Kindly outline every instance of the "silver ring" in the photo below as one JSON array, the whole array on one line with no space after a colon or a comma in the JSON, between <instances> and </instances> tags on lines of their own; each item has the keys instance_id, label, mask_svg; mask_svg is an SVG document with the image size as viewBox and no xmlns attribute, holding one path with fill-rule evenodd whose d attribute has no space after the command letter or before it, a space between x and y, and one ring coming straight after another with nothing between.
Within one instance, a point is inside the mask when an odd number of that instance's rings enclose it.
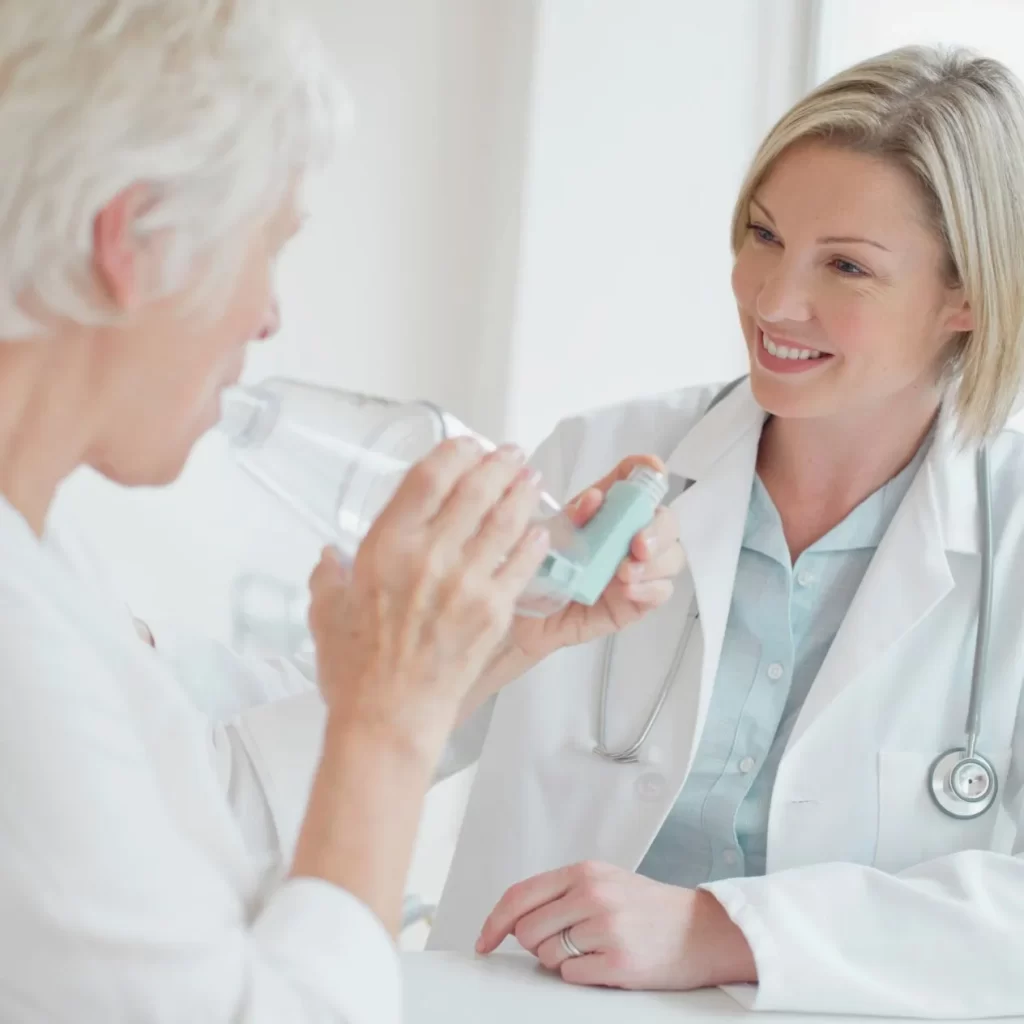
<instances>
[{"instance_id":1,"label":"silver ring","mask_svg":"<svg viewBox=\"0 0 1024 1024\"><path fill-rule=\"evenodd\" d=\"M561 945L569 958L577 958L585 955L573 942L570 936L570 928L566 928L561 931L560 936Z\"/></svg>"}]
</instances>

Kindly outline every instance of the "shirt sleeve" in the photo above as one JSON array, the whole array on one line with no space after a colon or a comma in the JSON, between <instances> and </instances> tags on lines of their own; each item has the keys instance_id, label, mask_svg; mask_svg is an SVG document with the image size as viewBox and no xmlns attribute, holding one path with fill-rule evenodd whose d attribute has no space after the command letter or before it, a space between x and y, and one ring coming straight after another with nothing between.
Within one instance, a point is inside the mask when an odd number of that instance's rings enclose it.
<instances>
[{"instance_id":1,"label":"shirt sleeve","mask_svg":"<svg viewBox=\"0 0 1024 1024\"><path fill-rule=\"evenodd\" d=\"M985 850L967 850L922 863L897 875L856 864L830 863L798 868L763 877L732 879L701 887L712 893L746 936L757 964L759 984L726 989L748 1009L776 1011L954 1019L1024 1016L1024 776L1024 720L1018 714L1011 768L1004 789L1004 805L1018 829L1012 855Z\"/></svg>"},{"instance_id":2,"label":"shirt sleeve","mask_svg":"<svg viewBox=\"0 0 1024 1024\"><path fill-rule=\"evenodd\" d=\"M327 711L315 682L313 666L297 660L240 656L222 644L204 636L158 622L150 626L156 643L155 656L168 669L208 724L212 760L223 789L252 855L268 866L289 858L296 842L320 756Z\"/></svg>"},{"instance_id":3,"label":"shirt sleeve","mask_svg":"<svg viewBox=\"0 0 1024 1024\"><path fill-rule=\"evenodd\" d=\"M260 882L219 795L204 750L202 729L195 738L168 714L166 748L141 741L132 711L103 664L69 629L62 635L3 617L4 681L0 691L0 882L0 1019L24 1021L202 1021L212 1024L398 1023L400 1014L398 958L390 936L369 909L343 890L318 880L298 879L268 886ZM180 786L159 785L154 765L169 761ZM140 693L173 684L155 671L153 679L138 679Z\"/></svg>"}]
</instances>

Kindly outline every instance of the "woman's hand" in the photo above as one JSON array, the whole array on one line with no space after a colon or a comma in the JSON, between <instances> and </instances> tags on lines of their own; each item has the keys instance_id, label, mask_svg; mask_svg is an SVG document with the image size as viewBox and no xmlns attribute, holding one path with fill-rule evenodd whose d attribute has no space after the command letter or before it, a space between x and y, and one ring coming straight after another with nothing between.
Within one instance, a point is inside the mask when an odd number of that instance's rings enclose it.
<instances>
[{"instance_id":1,"label":"woman's hand","mask_svg":"<svg viewBox=\"0 0 1024 1024\"><path fill-rule=\"evenodd\" d=\"M535 662L563 647L587 642L622 630L668 599L674 590L673 580L683 568L685 560L674 515L667 507L658 508L653 523L633 539L629 555L600 599L592 608L574 602L560 612L545 619L516 617L509 639L521 653ZM596 514L612 484L628 477L635 467L647 465L663 473L665 466L656 456L635 456L623 460L613 472L577 496L566 511L575 526L582 527Z\"/></svg>"},{"instance_id":2,"label":"woman's hand","mask_svg":"<svg viewBox=\"0 0 1024 1024\"><path fill-rule=\"evenodd\" d=\"M565 982L629 989L684 990L757 980L756 966L745 937L711 894L658 883L614 866L597 863L583 863L536 876L509 889L486 920L477 947L478 954L491 953L510 934L547 967L560 972ZM561 940L563 929L582 956L570 956Z\"/></svg>"},{"instance_id":3,"label":"woman's hand","mask_svg":"<svg viewBox=\"0 0 1024 1024\"><path fill-rule=\"evenodd\" d=\"M319 681L333 715L370 725L397 729L404 739L432 747L444 741L464 696L510 628L516 600L541 563L548 546L546 530L528 527L539 498L538 486L519 449L504 448L486 457L475 440L461 439L445 443L410 472L361 545L350 575L328 551L312 575L310 623L316 644Z\"/></svg>"}]
</instances>

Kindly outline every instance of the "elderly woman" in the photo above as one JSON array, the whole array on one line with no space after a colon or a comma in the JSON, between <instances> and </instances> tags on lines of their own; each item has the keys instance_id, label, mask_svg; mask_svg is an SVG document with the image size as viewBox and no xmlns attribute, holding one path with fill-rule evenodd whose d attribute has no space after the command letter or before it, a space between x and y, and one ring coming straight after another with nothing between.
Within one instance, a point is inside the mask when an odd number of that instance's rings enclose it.
<instances>
[{"instance_id":1,"label":"elderly woman","mask_svg":"<svg viewBox=\"0 0 1024 1024\"><path fill-rule=\"evenodd\" d=\"M485 952L516 941L572 983L674 989L742 982L734 993L752 1008L934 1017L1024 1015L1024 643L1024 437L1005 422L1020 388L1024 355L1024 101L1018 81L997 61L912 47L870 60L822 85L780 120L759 149L735 207L733 287L749 358L749 379L724 392L702 388L641 400L565 423L537 457L555 494L572 492L602 464L629 451L656 451L689 487L673 503L690 566L671 601L615 643L585 644L547 659L482 713L461 748L469 756L491 717L475 786L432 944ZM542 624L524 651L536 660L547 654Z\"/></svg>"},{"instance_id":2,"label":"elderly woman","mask_svg":"<svg viewBox=\"0 0 1024 1024\"><path fill-rule=\"evenodd\" d=\"M274 330L273 263L300 223L295 192L331 141L335 87L311 40L272 0L8 0L0 8L0 749L0 1019L7 1021L375 1022L398 1020L399 983L393 937L423 796L448 732L509 627L515 602L545 553L547 536L528 524L538 499L534 475L514 448L485 457L472 441L443 446L411 473L346 574L329 554L314 573L312 614L320 689L245 711L255 687L238 690L238 718L214 729L195 709L158 653L140 642L129 617L110 612L55 551L47 514L62 479L83 464L131 487L175 479L196 439L217 420L219 391L238 378L246 343ZM607 629L636 617L666 594L664 580L652 595L620 581L587 617ZM298 832L294 856L281 872L268 872L266 858L289 849ZM651 564L656 577L679 566L678 552ZM652 532L670 552L672 533L662 515ZM505 679L496 669L482 676L489 689ZM290 778L305 779L298 797L290 800ZM576 611L550 629L572 630Z\"/></svg>"}]
</instances>

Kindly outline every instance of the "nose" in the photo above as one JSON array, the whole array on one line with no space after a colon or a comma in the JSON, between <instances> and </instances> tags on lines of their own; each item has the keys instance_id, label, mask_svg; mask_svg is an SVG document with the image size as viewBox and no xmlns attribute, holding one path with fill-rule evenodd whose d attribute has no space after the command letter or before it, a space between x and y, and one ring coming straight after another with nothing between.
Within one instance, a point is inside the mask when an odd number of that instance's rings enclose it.
<instances>
[{"instance_id":1,"label":"nose","mask_svg":"<svg viewBox=\"0 0 1024 1024\"><path fill-rule=\"evenodd\" d=\"M274 336L280 328L281 321L279 304L276 298L271 301L264 319L264 322L257 336L258 340L263 341L267 340Z\"/></svg>"},{"instance_id":2,"label":"nose","mask_svg":"<svg viewBox=\"0 0 1024 1024\"><path fill-rule=\"evenodd\" d=\"M812 305L809 285L800 270L781 259L771 269L763 280L756 301L756 313L765 323L804 322L812 318Z\"/></svg>"}]
</instances>

